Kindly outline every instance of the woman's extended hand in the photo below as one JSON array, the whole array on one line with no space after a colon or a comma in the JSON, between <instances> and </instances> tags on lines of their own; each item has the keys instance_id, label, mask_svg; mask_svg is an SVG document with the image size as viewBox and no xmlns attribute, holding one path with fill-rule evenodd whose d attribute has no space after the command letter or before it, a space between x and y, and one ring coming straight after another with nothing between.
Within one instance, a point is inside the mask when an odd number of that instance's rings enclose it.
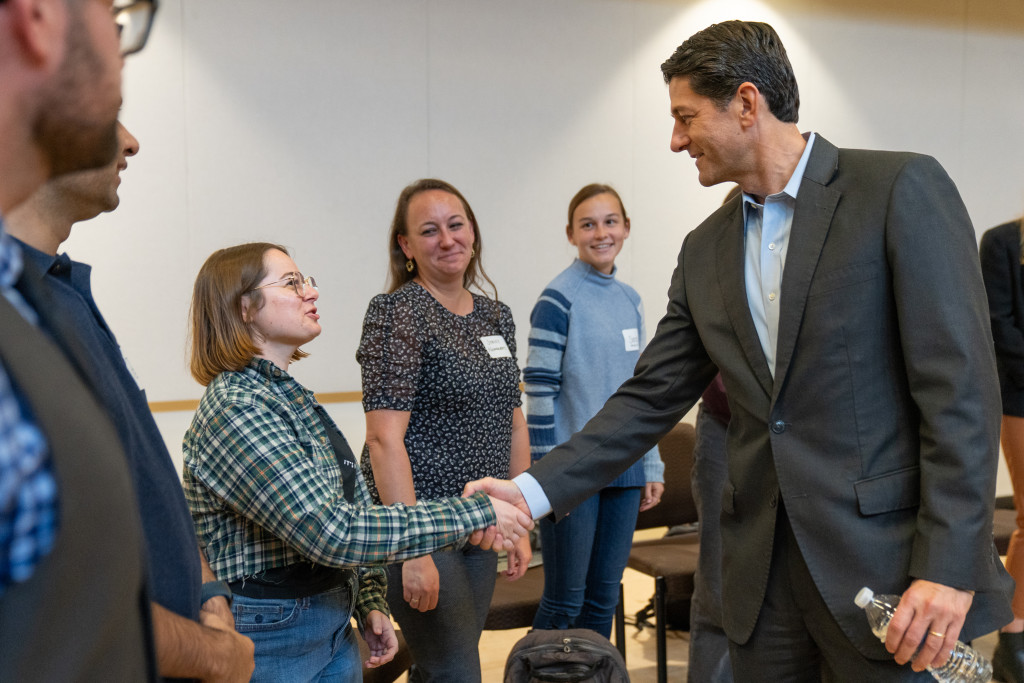
<instances>
[{"instance_id":1,"label":"woman's extended hand","mask_svg":"<svg viewBox=\"0 0 1024 683\"><path fill-rule=\"evenodd\" d=\"M434 609L437 605L439 590L439 576L436 566L430 556L424 556L416 559L406 561L403 566L402 573L403 596L412 609L424 612Z\"/></svg>"},{"instance_id":2,"label":"woman's extended hand","mask_svg":"<svg viewBox=\"0 0 1024 683\"><path fill-rule=\"evenodd\" d=\"M391 661L398 650L398 642L393 625L388 617L378 610L373 610L368 615L364 625L363 636L370 652L370 658L363 662L367 668L376 668Z\"/></svg>"}]
</instances>

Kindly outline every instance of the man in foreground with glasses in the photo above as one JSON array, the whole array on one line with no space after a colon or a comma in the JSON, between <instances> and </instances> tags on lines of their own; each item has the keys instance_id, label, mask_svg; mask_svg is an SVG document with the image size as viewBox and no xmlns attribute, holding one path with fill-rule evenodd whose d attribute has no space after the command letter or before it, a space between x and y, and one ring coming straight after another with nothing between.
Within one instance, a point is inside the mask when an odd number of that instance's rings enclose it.
<instances>
[{"instance_id":1,"label":"man in foreground with glasses","mask_svg":"<svg viewBox=\"0 0 1024 683\"><path fill-rule=\"evenodd\" d=\"M0 672L8 680L153 680L155 674L142 539L128 469L115 430L93 394L77 353L56 346L46 332L70 325L52 314L47 294L22 275L22 254L0 224ZM108 0L0 0L0 161L0 215L12 210L51 177L107 164L115 155L123 53L142 49L157 2L112 5Z\"/></svg>"},{"instance_id":2,"label":"man in foreground with glasses","mask_svg":"<svg viewBox=\"0 0 1024 683\"><path fill-rule=\"evenodd\" d=\"M173 463L141 390L114 337L93 300L90 282L91 267L56 254L61 244L69 237L73 224L113 210L119 205L120 172L127 167L127 159L138 152L138 142L122 124L118 124L119 152L112 162L101 168L64 175L47 183L7 216L7 233L18 240L25 261L33 263L36 283L52 297L55 314L72 323L74 341L86 351L90 383L117 430L126 453L139 506L147 552L153 628L159 674L163 676L217 681L248 681L254 666L252 641L236 632L228 601L229 589L217 580L199 549L193 524Z\"/></svg>"}]
</instances>

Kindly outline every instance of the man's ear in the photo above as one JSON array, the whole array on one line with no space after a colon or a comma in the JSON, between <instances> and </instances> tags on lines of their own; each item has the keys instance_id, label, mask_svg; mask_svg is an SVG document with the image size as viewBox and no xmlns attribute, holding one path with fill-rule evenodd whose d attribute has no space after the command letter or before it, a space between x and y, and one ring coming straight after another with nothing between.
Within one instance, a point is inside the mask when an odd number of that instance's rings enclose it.
<instances>
[{"instance_id":1,"label":"man's ear","mask_svg":"<svg viewBox=\"0 0 1024 683\"><path fill-rule=\"evenodd\" d=\"M738 105L741 122L751 124L756 120L760 113L761 106L766 104L758 88L752 82L744 82L738 88L734 100L734 102Z\"/></svg>"},{"instance_id":2,"label":"man's ear","mask_svg":"<svg viewBox=\"0 0 1024 683\"><path fill-rule=\"evenodd\" d=\"M39 67L56 69L62 62L67 48L67 40L70 20L69 9L65 0L6 0L5 6L14 40L27 62Z\"/></svg>"}]
</instances>

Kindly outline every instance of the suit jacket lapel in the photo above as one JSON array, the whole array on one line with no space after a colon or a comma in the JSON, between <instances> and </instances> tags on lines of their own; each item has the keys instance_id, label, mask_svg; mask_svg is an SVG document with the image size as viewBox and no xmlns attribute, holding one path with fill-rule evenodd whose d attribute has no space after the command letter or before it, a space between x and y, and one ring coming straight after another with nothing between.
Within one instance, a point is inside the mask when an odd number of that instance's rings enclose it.
<instances>
[{"instance_id":1,"label":"suit jacket lapel","mask_svg":"<svg viewBox=\"0 0 1024 683\"><path fill-rule=\"evenodd\" d=\"M827 186L836 172L838 163L838 149L821 136L817 136L798 192L789 245L784 268L778 336L776 348L775 397L782 386L792 358L805 308L810 285L841 194Z\"/></svg>"},{"instance_id":2,"label":"suit jacket lapel","mask_svg":"<svg viewBox=\"0 0 1024 683\"><path fill-rule=\"evenodd\" d=\"M768 396L772 393L773 381L752 318L746 295L744 280L744 235L742 202L736 202L736 208L725 216L717 245L717 269L719 286L723 297L727 313L741 347L755 375Z\"/></svg>"}]
</instances>

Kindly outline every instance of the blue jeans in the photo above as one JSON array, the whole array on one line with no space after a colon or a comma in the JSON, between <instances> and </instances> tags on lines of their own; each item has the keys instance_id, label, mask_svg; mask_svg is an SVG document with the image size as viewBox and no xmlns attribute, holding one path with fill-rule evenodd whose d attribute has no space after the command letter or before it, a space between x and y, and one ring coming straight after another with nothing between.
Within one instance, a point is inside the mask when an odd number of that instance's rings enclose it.
<instances>
[{"instance_id":1,"label":"blue jeans","mask_svg":"<svg viewBox=\"0 0 1024 683\"><path fill-rule=\"evenodd\" d=\"M323 593L299 599L255 599L235 594L232 607L237 631L253 640L255 647L255 670L251 681L257 683L305 682L358 683L362 681L361 659L351 624L351 592L349 586L342 586Z\"/></svg>"},{"instance_id":2,"label":"blue jeans","mask_svg":"<svg viewBox=\"0 0 1024 683\"><path fill-rule=\"evenodd\" d=\"M497 575L497 553L469 546L464 549L435 552L431 556L439 573L439 594L437 608L426 612L413 611L403 597L401 562L388 566L388 604L403 633L415 665L409 676L409 683L481 683L479 641L489 609Z\"/></svg>"},{"instance_id":3,"label":"blue jeans","mask_svg":"<svg viewBox=\"0 0 1024 683\"><path fill-rule=\"evenodd\" d=\"M641 487L608 487L587 499L559 522L554 523L545 518L539 521L545 582L543 596L533 623L535 629L589 628L609 638L619 595L619 588L628 559L643 491Z\"/></svg>"}]
</instances>

